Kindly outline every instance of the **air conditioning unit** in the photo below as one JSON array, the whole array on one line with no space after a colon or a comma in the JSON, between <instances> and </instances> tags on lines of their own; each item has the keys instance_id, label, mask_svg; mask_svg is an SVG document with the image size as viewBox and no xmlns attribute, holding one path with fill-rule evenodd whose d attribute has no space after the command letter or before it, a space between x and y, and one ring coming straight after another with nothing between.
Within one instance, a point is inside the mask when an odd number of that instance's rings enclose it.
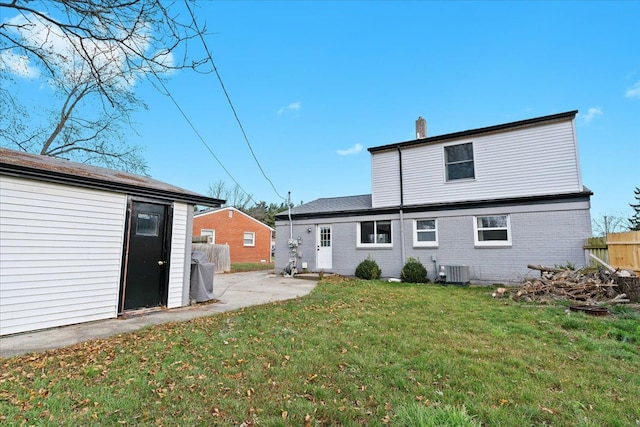
<instances>
[{"instance_id":1,"label":"air conditioning unit","mask_svg":"<svg viewBox=\"0 0 640 427\"><path fill-rule=\"evenodd\" d=\"M469 285L469 266L444 266L444 270L446 277L446 283L449 283L459 285Z\"/></svg>"}]
</instances>

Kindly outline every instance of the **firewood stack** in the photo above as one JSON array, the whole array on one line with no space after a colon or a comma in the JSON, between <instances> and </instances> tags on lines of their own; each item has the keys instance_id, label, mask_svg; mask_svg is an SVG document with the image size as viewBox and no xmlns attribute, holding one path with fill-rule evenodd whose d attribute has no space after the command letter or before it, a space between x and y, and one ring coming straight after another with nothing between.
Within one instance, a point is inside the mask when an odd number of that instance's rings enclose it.
<instances>
[{"instance_id":1,"label":"firewood stack","mask_svg":"<svg viewBox=\"0 0 640 427\"><path fill-rule=\"evenodd\" d=\"M613 304L630 302L626 295L620 291L616 281L617 273L600 267L597 271L574 270L546 267L538 265L527 265L531 269L538 270L542 273L539 278L529 278L522 282L522 286L512 292L512 299L530 302L554 299L565 299L582 303L580 304L592 305L600 303L606 303Z\"/></svg>"}]
</instances>

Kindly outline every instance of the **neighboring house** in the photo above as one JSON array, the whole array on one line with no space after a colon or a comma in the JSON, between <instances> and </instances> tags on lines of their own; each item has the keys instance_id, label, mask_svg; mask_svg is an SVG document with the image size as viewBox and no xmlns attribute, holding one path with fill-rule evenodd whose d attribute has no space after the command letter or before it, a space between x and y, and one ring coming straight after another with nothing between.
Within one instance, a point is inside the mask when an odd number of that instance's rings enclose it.
<instances>
[{"instance_id":1,"label":"neighboring house","mask_svg":"<svg viewBox=\"0 0 640 427\"><path fill-rule=\"evenodd\" d=\"M0 149L0 335L4 335L115 317L127 311L147 307L180 307L189 304L191 225L194 205L220 206L224 201L200 195L153 179L124 172L95 167L50 157Z\"/></svg>"},{"instance_id":2,"label":"neighboring house","mask_svg":"<svg viewBox=\"0 0 640 427\"><path fill-rule=\"evenodd\" d=\"M549 265L571 263L580 266L585 264L583 241L591 235L590 202L591 192L582 185L574 121L577 111L563 113L477 129L369 148L371 159L372 195L320 199L292 208L290 224L287 211L276 215L276 269L282 269L294 258L299 272L305 265L309 270L333 272L353 276L357 264L368 257L376 260L385 277L399 277L402 266L409 257L418 258L428 269L429 278L433 280L441 266L464 266L451 272L467 271L471 283L518 282L528 271L528 263ZM290 245L297 251L291 256Z\"/></svg>"},{"instance_id":3,"label":"neighboring house","mask_svg":"<svg viewBox=\"0 0 640 427\"><path fill-rule=\"evenodd\" d=\"M224 207L195 214L193 222L193 236L210 236L209 243L220 244L229 244L230 258L232 263L247 262L271 262L272 237L274 229L233 207Z\"/></svg>"}]
</instances>

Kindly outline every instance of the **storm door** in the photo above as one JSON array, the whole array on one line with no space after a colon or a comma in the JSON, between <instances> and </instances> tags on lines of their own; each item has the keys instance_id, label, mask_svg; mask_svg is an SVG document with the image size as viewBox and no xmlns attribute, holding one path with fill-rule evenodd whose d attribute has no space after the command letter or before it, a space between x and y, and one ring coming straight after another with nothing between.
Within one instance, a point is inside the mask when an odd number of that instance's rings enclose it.
<instances>
[{"instance_id":1,"label":"storm door","mask_svg":"<svg viewBox=\"0 0 640 427\"><path fill-rule=\"evenodd\" d=\"M330 225L319 225L317 228L316 244L317 248L316 266L317 270L327 270L332 269L332 229Z\"/></svg>"},{"instance_id":2,"label":"storm door","mask_svg":"<svg viewBox=\"0 0 640 427\"><path fill-rule=\"evenodd\" d=\"M128 240L125 257L125 279L123 283L121 294L121 307L126 310L165 305L167 300L168 260L167 240L168 242L167 205L133 201L131 207ZM122 305L123 295L125 300Z\"/></svg>"}]
</instances>

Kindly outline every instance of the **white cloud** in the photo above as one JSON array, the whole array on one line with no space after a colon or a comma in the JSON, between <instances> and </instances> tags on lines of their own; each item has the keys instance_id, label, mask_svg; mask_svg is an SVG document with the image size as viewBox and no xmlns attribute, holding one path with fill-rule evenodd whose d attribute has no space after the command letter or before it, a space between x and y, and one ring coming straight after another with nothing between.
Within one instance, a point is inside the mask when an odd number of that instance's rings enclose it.
<instances>
[{"instance_id":1,"label":"white cloud","mask_svg":"<svg viewBox=\"0 0 640 427\"><path fill-rule=\"evenodd\" d=\"M627 90L625 96L629 98L635 98L640 99L640 81L639 81L633 86Z\"/></svg>"},{"instance_id":2,"label":"white cloud","mask_svg":"<svg viewBox=\"0 0 640 427\"><path fill-rule=\"evenodd\" d=\"M5 70L11 74L28 79L33 79L39 77L40 73L38 69L29 65L29 58L26 56L17 54L10 50L6 51L0 52L0 70Z\"/></svg>"},{"instance_id":3,"label":"white cloud","mask_svg":"<svg viewBox=\"0 0 640 427\"><path fill-rule=\"evenodd\" d=\"M603 114L602 109L593 107L588 110L587 114L583 116L584 123L589 123L597 116L599 116Z\"/></svg>"},{"instance_id":4,"label":"white cloud","mask_svg":"<svg viewBox=\"0 0 640 427\"><path fill-rule=\"evenodd\" d=\"M298 100L297 102L290 103L289 105L282 107L278 110L277 114L280 115L288 111L292 111L299 112L301 108L301 104Z\"/></svg>"},{"instance_id":5,"label":"white cloud","mask_svg":"<svg viewBox=\"0 0 640 427\"><path fill-rule=\"evenodd\" d=\"M5 22L9 29L20 36L25 44L32 46L40 52L46 59L48 63L59 70L60 74L71 80L83 80L89 77L92 72L77 51L83 51L93 59L93 65L99 69L102 79L111 80L117 84L124 86L130 86L134 84L139 76L132 73L128 75L124 73L127 63L124 51L111 41L93 40L86 39L81 41L77 38L63 35L42 18L32 14L14 16ZM11 50L3 52L0 66L19 76L37 77L37 70L27 56L17 54ZM144 52L150 47L150 33L148 29L144 28L128 41L132 50ZM169 53L158 53L158 61L164 65L171 65L174 57ZM141 67L146 72L150 66L142 62ZM100 24L96 23L96 34L101 32Z\"/></svg>"},{"instance_id":6,"label":"white cloud","mask_svg":"<svg viewBox=\"0 0 640 427\"><path fill-rule=\"evenodd\" d=\"M360 143L356 143L355 145L345 150L338 150L336 151L338 155L344 156L349 155L354 155L362 151L363 147Z\"/></svg>"}]
</instances>

